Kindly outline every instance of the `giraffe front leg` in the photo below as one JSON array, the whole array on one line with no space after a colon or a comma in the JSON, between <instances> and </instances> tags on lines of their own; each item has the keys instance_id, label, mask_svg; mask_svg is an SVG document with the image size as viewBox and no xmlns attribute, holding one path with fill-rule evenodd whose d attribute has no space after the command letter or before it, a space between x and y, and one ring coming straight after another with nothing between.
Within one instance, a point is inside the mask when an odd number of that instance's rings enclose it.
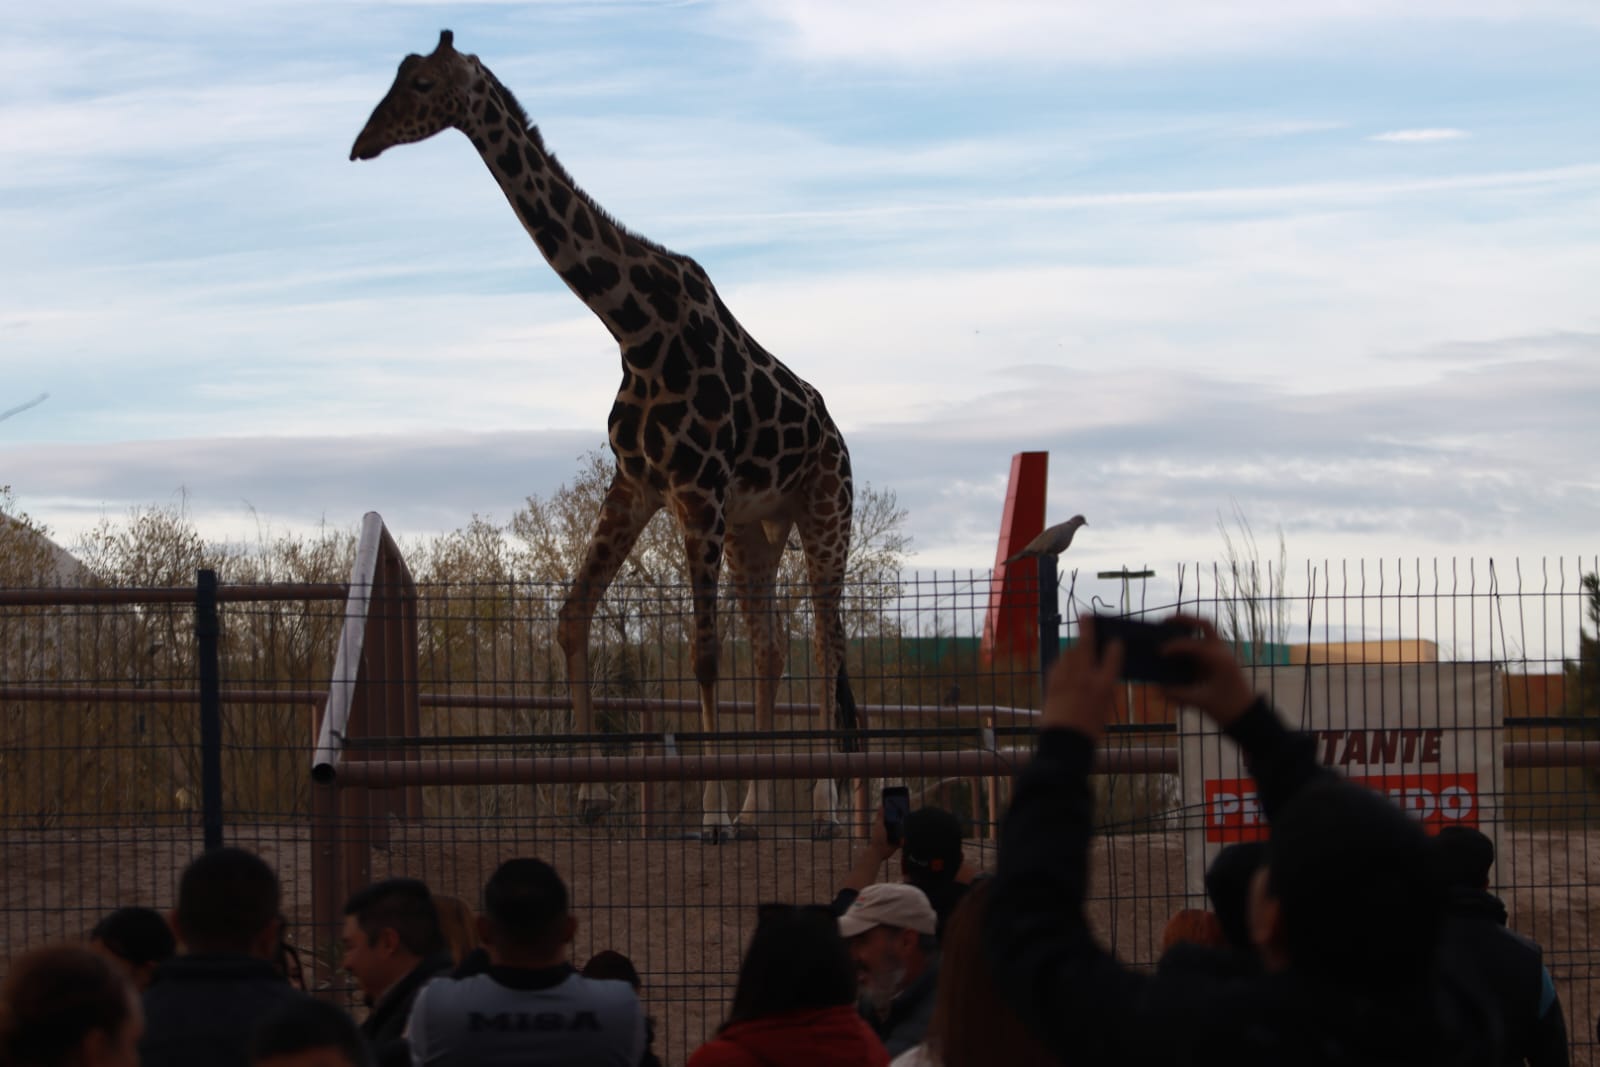
<instances>
[{"instance_id":1,"label":"giraffe front leg","mask_svg":"<svg viewBox=\"0 0 1600 1067\"><path fill-rule=\"evenodd\" d=\"M568 695L573 707L574 732L592 735L594 728L593 704L590 689L588 645L595 609L659 504L651 504L634 485L623 480L619 471L609 487L583 562L558 615L557 642L566 656ZM614 802L604 785L590 782L579 785L576 801L578 815L587 824L598 823L611 809Z\"/></svg>"}]
</instances>

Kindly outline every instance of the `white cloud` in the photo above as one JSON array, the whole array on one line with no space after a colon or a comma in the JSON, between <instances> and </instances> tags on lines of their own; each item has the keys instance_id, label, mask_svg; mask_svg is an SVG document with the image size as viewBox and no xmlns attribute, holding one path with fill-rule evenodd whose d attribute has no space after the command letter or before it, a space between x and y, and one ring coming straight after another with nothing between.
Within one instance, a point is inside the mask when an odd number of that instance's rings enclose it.
<instances>
[{"instance_id":1,"label":"white cloud","mask_svg":"<svg viewBox=\"0 0 1600 1067\"><path fill-rule=\"evenodd\" d=\"M1303 0L1289 5L1270 0L1221 0L1207 4L1182 0L1129 0L1113 5L1087 0L995 0L979 5L962 0L741 0L722 9L723 18L731 25L806 61L904 67L984 64L1004 60L1103 65L1210 54L1241 54L1309 40L1332 31L1424 22L1490 23L1535 22L1600 27L1600 10L1587 0L1426 0L1401 5L1379 0Z\"/></svg>"},{"instance_id":2,"label":"white cloud","mask_svg":"<svg viewBox=\"0 0 1600 1067\"><path fill-rule=\"evenodd\" d=\"M1465 139L1471 135L1466 131L1453 128L1419 128L1394 130L1376 134L1369 138L1374 141L1396 143L1429 143Z\"/></svg>"}]
</instances>

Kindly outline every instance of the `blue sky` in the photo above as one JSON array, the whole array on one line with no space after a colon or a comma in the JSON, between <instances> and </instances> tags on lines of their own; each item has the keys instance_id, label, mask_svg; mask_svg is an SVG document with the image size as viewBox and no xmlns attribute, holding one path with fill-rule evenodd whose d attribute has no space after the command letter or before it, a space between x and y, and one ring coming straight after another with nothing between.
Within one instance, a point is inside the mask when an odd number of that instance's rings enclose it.
<instances>
[{"instance_id":1,"label":"blue sky","mask_svg":"<svg viewBox=\"0 0 1600 1067\"><path fill-rule=\"evenodd\" d=\"M451 133L354 165L348 148L406 52L428 52L446 26L514 91L579 183L628 227L701 261L747 328L823 393L851 444L859 479L900 494L923 569L985 568L992 560L1010 455L1029 448L1051 452L1051 519L1089 515L1071 561L1087 570L1218 556L1217 518L1238 503L1262 536L1282 527L1291 558L1590 555L1600 523L1600 297L1600 8L1587 0L1119 2L748 0L724 3L84 3L12 12L0 68L0 413L48 392L48 401L0 421L0 480L65 542L103 516L179 498L212 537L381 514L403 536L459 527L475 513L506 520L527 495L551 492L602 439L620 368L611 339L541 260L466 139Z\"/></svg>"}]
</instances>

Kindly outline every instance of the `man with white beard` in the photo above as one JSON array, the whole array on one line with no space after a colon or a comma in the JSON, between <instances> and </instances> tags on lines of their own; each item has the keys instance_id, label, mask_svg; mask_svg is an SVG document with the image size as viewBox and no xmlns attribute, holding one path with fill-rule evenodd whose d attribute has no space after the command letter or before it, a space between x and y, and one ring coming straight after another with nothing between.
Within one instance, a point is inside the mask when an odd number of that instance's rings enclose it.
<instances>
[{"instance_id":1,"label":"man with white beard","mask_svg":"<svg viewBox=\"0 0 1600 1067\"><path fill-rule=\"evenodd\" d=\"M867 886L838 920L840 933L848 942L857 969L861 1013L882 1040L892 1057L923 1041L933 1011L938 968L937 917L925 893L912 885L882 883Z\"/></svg>"}]
</instances>

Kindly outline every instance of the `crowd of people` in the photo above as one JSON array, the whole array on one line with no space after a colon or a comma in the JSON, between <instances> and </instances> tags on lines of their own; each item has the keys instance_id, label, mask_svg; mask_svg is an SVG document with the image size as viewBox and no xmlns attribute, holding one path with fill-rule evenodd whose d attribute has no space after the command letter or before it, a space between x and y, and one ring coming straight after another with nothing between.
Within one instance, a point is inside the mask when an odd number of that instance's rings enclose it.
<instances>
[{"instance_id":1,"label":"crowd of people","mask_svg":"<svg viewBox=\"0 0 1600 1067\"><path fill-rule=\"evenodd\" d=\"M1089 772L1114 704L1121 648L1097 649L1086 617L1084 639L1067 651L1050 675L1036 755L1019 777L991 874L979 874L964 858L960 823L948 811L922 807L891 827L880 814L832 903L776 903L759 907L727 1012L714 1035L690 1054L687 1067L972 1067L1062 1064L1567 1064L1568 1040L1561 1003L1537 945L1508 929L1505 906L1489 891L1494 843L1479 831L1458 827L1432 837L1382 795L1339 779L1251 688L1226 645L1203 620L1164 650L1190 661L1192 680L1170 688L1171 697L1204 712L1243 750L1271 828L1265 841L1223 848L1206 873L1207 907L1173 915L1156 968L1130 968L1094 938L1085 910L1092 823ZM624 954L604 950L579 969L570 958L578 927L566 885L550 864L526 856L503 861L483 887L480 911L415 879L389 878L359 890L345 904L339 959L364 1000L358 1014L304 992L299 959L286 946L279 878L262 858L244 849L222 848L202 853L182 872L172 913L120 908L95 925L83 943L41 947L12 961L0 994L0 1067L399 1067L403 1065L659 1065L639 972ZM900 881L878 880L898 853Z\"/></svg>"}]
</instances>

